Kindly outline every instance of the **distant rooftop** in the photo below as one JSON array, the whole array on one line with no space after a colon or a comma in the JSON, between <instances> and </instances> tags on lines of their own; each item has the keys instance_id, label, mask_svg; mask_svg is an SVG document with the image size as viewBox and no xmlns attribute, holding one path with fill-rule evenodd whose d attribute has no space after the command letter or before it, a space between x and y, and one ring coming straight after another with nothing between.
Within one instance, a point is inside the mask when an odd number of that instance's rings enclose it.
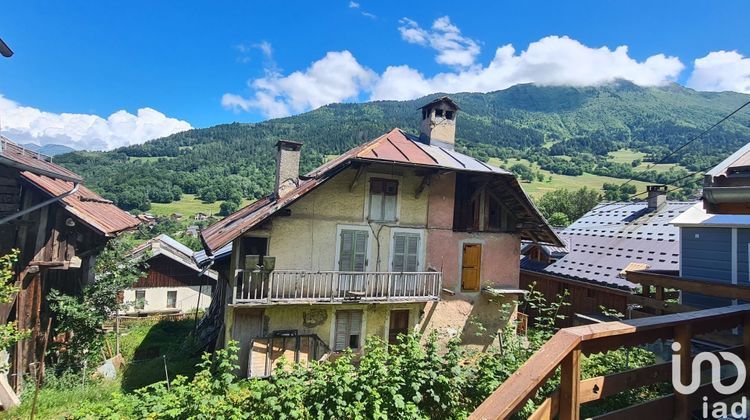
<instances>
[{"instance_id":1,"label":"distant rooftop","mask_svg":"<svg viewBox=\"0 0 750 420\"><path fill-rule=\"evenodd\" d=\"M647 202L619 203L607 203L599 204L558 235L569 244L569 254L547 267L545 271L581 280L624 289L633 289L635 285L625 280L621 274L632 263L642 263L652 270L679 270L679 228L670 223L673 219L693 206L696 202L683 202L667 201L665 205L656 210L648 208Z\"/></svg>"}]
</instances>

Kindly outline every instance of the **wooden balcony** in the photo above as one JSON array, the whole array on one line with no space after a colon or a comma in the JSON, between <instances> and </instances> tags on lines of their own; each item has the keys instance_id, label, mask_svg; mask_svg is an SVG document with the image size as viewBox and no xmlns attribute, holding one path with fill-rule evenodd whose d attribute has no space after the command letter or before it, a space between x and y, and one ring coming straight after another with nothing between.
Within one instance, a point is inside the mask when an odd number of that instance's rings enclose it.
<instances>
[{"instance_id":1,"label":"wooden balcony","mask_svg":"<svg viewBox=\"0 0 750 420\"><path fill-rule=\"evenodd\" d=\"M440 292L442 288L442 272L361 272L278 270L267 273L257 270L238 270L232 296L232 303L236 305L258 305L308 303L373 303L422 302L439 300Z\"/></svg>"},{"instance_id":2,"label":"wooden balcony","mask_svg":"<svg viewBox=\"0 0 750 420\"><path fill-rule=\"evenodd\" d=\"M747 367L750 356L746 349L750 348L750 304L630 320L604 323L561 329L546 343L518 370L503 383L471 414L470 419L505 419L513 417L560 368L560 387L544 399L530 418L537 419L579 419L581 405L641 387L661 383L671 383L672 362L661 363L604 376L582 380L580 362L583 355L652 343L658 340L671 340L681 343L680 362L681 383L686 384L692 382L692 363L691 340L696 336L721 331L729 332L740 345L728 344L722 350L742 357ZM690 396L676 392L648 401L599 415L594 419L635 419L666 418L687 419L703 404L702 396L708 397L710 404L717 401L736 402L744 395L742 390L734 396L719 395L710 382L702 381L697 391ZM725 383L734 383L736 371L721 379ZM741 327L742 334L738 337L730 332L737 327ZM703 370L702 378L709 377ZM711 365L703 364L704 369Z\"/></svg>"}]
</instances>

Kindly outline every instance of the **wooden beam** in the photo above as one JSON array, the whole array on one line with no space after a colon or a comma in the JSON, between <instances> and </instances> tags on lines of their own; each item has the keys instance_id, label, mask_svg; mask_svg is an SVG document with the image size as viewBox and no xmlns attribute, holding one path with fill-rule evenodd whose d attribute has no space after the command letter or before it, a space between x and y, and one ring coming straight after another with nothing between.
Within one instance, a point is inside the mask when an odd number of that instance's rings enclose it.
<instances>
[{"instance_id":1,"label":"wooden beam","mask_svg":"<svg viewBox=\"0 0 750 420\"><path fill-rule=\"evenodd\" d=\"M750 301L750 287L716 282L678 277L654 273L639 271L627 272L627 280L635 283L653 285L668 288L679 289L683 291L716 297Z\"/></svg>"},{"instance_id":2,"label":"wooden beam","mask_svg":"<svg viewBox=\"0 0 750 420\"><path fill-rule=\"evenodd\" d=\"M680 347L677 353L680 357L680 380L682 384L687 384L691 383L691 363L691 348L692 330L690 324L683 324L675 327L675 342L679 343ZM674 415L675 419L689 419L691 411L690 406L689 395L675 392L674 405Z\"/></svg>"},{"instance_id":3,"label":"wooden beam","mask_svg":"<svg viewBox=\"0 0 750 420\"><path fill-rule=\"evenodd\" d=\"M415 193L415 199L418 199L426 188L426 187L430 185L431 181L431 175L425 175L422 179L421 183L420 184Z\"/></svg>"},{"instance_id":4,"label":"wooden beam","mask_svg":"<svg viewBox=\"0 0 750 420\"><path fill-rule=\"evenodd\" d=\"M349 192L353 192L358 182L362 175L365 171L367 165L361 164L357 169L357 171L354 178L351 183L349 188Z\"/></svg>"},{"instance_id":5,"label":"wooden beam","mask_svg":"<svg viewBox=\"0 0 750 420\"><path fill-rule=\"evenodd\" d=\"M695 311L700 310L697 308L677 303L672 303L644 296L634 294L627 296L628 303L634 303L644 307L670 313L677 313Z\"/></svg>"},{"instance_id":6,"label":"wooden beam","mask_svg":"<svg viewBox=\"0 0 750 420\"><path fill-rule=\"evenodd\" d=\"M560 420L579 420L580 416L580 379L581 369L580 367L581 349L573 349L563 360L561 364L561 375L560 396L559 411L558 415Z\"/></svg>"}]
</instances>

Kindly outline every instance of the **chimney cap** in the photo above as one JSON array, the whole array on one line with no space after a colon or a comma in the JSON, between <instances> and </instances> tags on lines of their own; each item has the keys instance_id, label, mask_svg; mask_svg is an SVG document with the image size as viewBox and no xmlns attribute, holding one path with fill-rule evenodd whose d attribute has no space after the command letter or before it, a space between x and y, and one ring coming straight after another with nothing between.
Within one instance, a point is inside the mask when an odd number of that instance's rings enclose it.
<instances>
[{"instance_id":1,"label":"chimney cap","mask_svg":"<svg viewBox=\"0 0 750 420\"><path fill-rule=\"evenodd\" d=\"M460 110L459 106L449 97L447 96L444 96L437 98L422 106L417 108L418 109L423 109L431 106L438 103L445 102L457 110Z\"/></svg>"},{"instance_id":2,"label":"chimney cap","mask_svg":"<svg viewBox=\"0 0 750 420\"><path fill-rule=\"evenodd\" d=\"M300 150L304 143L288 140L278 140L276 144L275 145L276 148L282 148L282 147L296 151Z\"/></svg>"},{"instance_id":3,"label":"chimney cap","mask_svg":"<svg viewBox=\"0 0 750 420\"><path fill-rule=\"evenodd\" d=\"M661 185L647 185L646 188L647 192L651 192L666 193L668 189L668 186L664 184L659 184Z\"/></svg>"}]
</instances>

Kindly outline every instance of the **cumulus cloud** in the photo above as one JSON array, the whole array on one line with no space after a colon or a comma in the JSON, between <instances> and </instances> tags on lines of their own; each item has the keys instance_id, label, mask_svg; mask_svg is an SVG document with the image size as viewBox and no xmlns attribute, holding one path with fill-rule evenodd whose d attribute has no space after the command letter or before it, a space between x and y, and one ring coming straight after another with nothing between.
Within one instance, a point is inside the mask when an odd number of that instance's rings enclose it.
<instances>
[{"instance_id":1,"label":"cumulus cloud","mask_svg":"<svg viewBox=\"0 0 750 420\"><path fill-rule=\"evenodd\" d=\"M263 77L250 81L249 86L255 94L246 98L236 94L228 93L222 96L222 105L227 108L247 111L251 109L258 109L266 116L271 118L284 116L335 102L357 99L362 91L368 89L377 77L373 71L359 64L348 50L337 52L329 52L322 58L303 71L296 71L286 76L274 71L269 72Z\"/></svg>"},{"instance_id":2,"label":"cumulus cloud","mask_svg":"<svg viewBox=\"0 0 750 420\"><path fill-rule=\"evenodd\" d=\"M709 52L705 57L699 58L694 61L694 69L690 77L687 82L688 86L698 90L711 91L733 91L745 93L750 93L750 58L744 56L736 51L722 51Z\"/></svg>"},{"instance_id":3,"label":"cumulus cloud","mask_svg":"<svg viewBox=\"0 0 750 420\"><path fill-rule=\"evenodd\" d=\"M151 139L162 137L193 128L188 122L168 117L153 108L140 108L135 115L123 110L118 111L105 118L93 114L55 113L48 112L35 108L21 105L0 95L0 121L2 125L0 133L18 143L53 144L62 144L76 149L99 150L107 150L122 146L141 143Z\"/></svg>"},{"instance_id":4,"label":"cumulus cloud","mask_svg":"<svg viewBox=\"0 0 750 420\"><path fill-rule=\"evenodd\" d=\"M431 48L438 52L435 59L438 63L450 66L466 67L474 64L476 57L480 52L480 48L477 42L462 35L460 29L451 22L448 15L434 20L431 30L426 30L420 27L418 23L408 18L401 18L399 32L405 41Z\"/></svg>"},{"instance_id":5,"label":"cumulus cloud","mask_svg":"<svg viewBox=\"0 0 750 420\"><path fill-rule=\"evenodd\" d=\"M360 4L359 3L354 1L350 1L349 4L349 8L360 8Z\"/></svg>"},{"instance_id":6,"label":"cumulus cloud","mask_svg":"<svg viewBox=\"0 0 750 420\"><path fill-rule=\"evenodd\" d=\"M222 99L222 104L229 109L258 112L269 117L284 116L331 103L366 98L377 100L391 99L400 100L413 99L433 92L485 92L503 89L521 83L532 83L544 85L594 86L624 79L643 86L659 86L675 81L685 67L679 58L657 53L641 61L631 58L627 46L609 47L590 47L566 36L549 36L529 44L525 50L519 52L510 44L497 48L492 59L486 65L477 59L480 52L479 42L464 36L456 25L447 16L436 19L428 30L409 18L402 18L398 29L403 41L435 50L435 61L446 66L446 71L428 76L410 66L395 64L387 67L382 74L377 74L357 61L349 51L330 52L303 71L297 71L286 76L275 70L267 70L266 76L248 82L251 93L249 97L227 92Z\"/></svg>"}]
</instances>

